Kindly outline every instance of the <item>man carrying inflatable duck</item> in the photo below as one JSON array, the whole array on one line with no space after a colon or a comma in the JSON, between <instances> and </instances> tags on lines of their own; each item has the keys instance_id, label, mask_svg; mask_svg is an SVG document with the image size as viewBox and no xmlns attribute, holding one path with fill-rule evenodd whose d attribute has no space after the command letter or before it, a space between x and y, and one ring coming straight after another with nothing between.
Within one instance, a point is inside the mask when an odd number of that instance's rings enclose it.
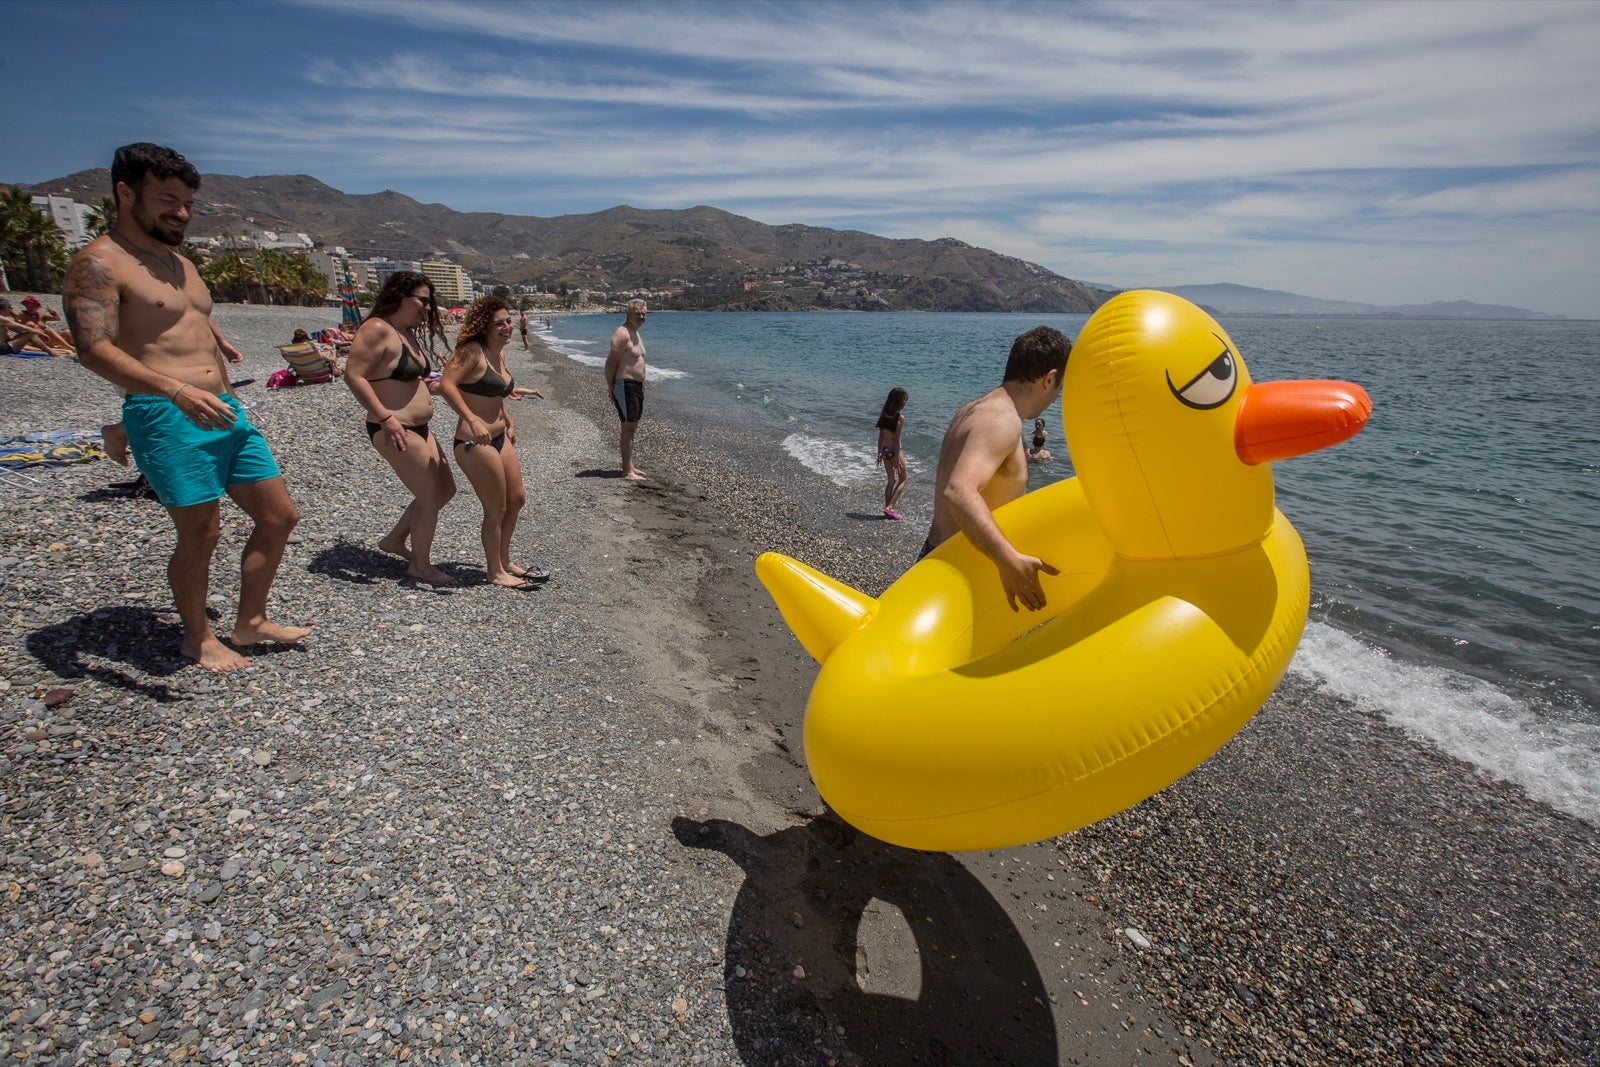
<instances>
[{"instance_id":1,"label":"man carrying inflatable duck","mask_svg":"<svg viewBox=\"0 0 1600 1067\"><path fill-rule=\"evenodd\" d=\"M1066 833L1136 804L1184 775L1219 748L1263 704L1287 669L1306 621L1311 586L1304 544L1275 503L1271 464L1336 444L1358 433L1372 412L1371 399L1354 383L1327 380L1254 382L1228 333L1202 309L1169 293L1123 292L1095 311L1058 363L1008 373L1002 387L958 413L942 451L933 549L876 598L786 556L764 552L755 568L790 628L821 667L807 704L804 733L807 764L824 802L856 828L903 847L942 852L1000 848ZM1016 419L1038 415L1058 393L1076 477L1023 494L1024 458Z\"/></svg>"},{"instance_id":2,"label":"man carrying inflatable duck","mask_svg":"<svg viewBox=\"0 0 1600 1067\"><path fill-rule=\"evenodd\" d=\"M936 474L934 520L919 559L959 532L964 534L995 564L1010 607L1016 611L1018 600L1031 611L1041 610L1047 602L1037 575L1059 573L1050 563L1018 551L994 522L993 510L1023 495L1028 485L1027 456L1018 432L1018 423L1037 417L1058 397L1072 343L1058 330L1041 325L1017 337L1011 347L1001 386L964 405L950 421L941 448Z\"/></svg>"}]
</instances>

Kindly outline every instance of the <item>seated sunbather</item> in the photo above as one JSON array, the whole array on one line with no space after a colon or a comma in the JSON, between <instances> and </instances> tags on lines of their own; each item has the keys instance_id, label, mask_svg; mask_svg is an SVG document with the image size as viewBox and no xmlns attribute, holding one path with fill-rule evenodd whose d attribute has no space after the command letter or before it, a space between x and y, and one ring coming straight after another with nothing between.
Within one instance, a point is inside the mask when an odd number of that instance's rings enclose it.
<instances>
[{"instance_id":1,"label":"seated sunbather","mask_svg":"<svg viewBox=\"0 0 1600 1067\"><path fill-rule=\"evenodd\" d=\"M71 340L64 335L35 325L16 313L8 301L0 297L0 354L11 355L30 349L61 357L72 356L74 352Z\"/></svg>"},{"instance_id":2,"label":"seated sunbather","mask_svg":"<svg viewBox=\"0 0 1600 1067\"><path fill-rule=\"evenodd\" d=\"M351 340L337 325L323 330L320 336L321 343L333 346L337 352L342 354L350 348Z\"/></svg>"},{"instance_id":3,"label":"seated sunbather","mask_svg":"<svg viewBox=\"0 0 1600 1067\"><path fill-rule=\"evenodd\" d=\"M48 340L52 350L59 350L67 354L74 353L74 345L70 336L66 331L54 328L48 324L53 321L60 321L60 316L52 309L44 307L38 298L30 295L21 300L21 310L15 316L18 322L37 331Z\"/></svg>"},{"instance_id":4,"label":"seated sunbather","mask_svg":"<svg viewBox=\"0 0 1600 1067\"><path fill-rule=\"evenodd\" d=\"M313 336L303 329L296 329L290 345L310 344L332 364L334 377L338 377L343 374L338 362L338 357L346 352L349 346L348 340L343 341L342 346L329 338L329 334L334 330L323 330Z\"/></svg>"}]
</instances>

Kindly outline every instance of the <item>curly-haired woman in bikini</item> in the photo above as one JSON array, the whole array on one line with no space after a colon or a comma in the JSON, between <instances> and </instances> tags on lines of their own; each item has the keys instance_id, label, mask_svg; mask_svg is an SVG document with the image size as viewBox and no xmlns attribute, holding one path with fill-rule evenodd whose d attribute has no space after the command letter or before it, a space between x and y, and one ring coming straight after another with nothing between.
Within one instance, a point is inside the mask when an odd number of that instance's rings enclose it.
<instances>
[{"instance_id":1,"label":"curly-haired woman in bikini","mask_svg":"<svg viewBox=\"0 0 1600 1067\"><path fill-rule=\"evenodd\" d=\"M526 589L548 577L548 573L526 570L510 562L510 548L514 531L526 497L516 445L516 432L506 401L543 396L536 390L516 386L506 365L505 348L513 333L512 313L504 302L493 296L478 299L466 310L453 353L444 366L440 392L459 417L453 444L456 460L474 488L483 509L481 532L486 561L486 581L497 586Z\"/></svg>"}]
</instances>

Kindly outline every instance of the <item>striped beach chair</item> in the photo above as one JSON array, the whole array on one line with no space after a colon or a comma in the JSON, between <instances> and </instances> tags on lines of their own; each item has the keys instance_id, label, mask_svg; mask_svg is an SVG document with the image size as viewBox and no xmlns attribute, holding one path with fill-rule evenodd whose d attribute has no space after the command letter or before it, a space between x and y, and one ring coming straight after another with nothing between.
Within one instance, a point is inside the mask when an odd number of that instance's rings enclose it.
<instances>
[{"instance_id":1,"label":"striped beach chair","mask_svg":"<svg viewBox=\"0 0 1600 1067\"><path fill-rule=\"evenodd\" d=\"M326 382L334 379L335 371L333 362L314 343L299 343L279 346L279 350L299 383L304 384Z\"/></svg>"}]
</instances>

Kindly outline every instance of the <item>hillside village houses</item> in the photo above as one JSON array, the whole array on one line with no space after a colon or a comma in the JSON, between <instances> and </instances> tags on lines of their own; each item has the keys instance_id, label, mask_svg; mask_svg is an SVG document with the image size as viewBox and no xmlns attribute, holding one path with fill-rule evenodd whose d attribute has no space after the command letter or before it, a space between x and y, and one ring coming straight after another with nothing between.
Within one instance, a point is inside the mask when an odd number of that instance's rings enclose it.
<instances>
[{"instance_id":1,"label":"hillside village houses","mask_svg":"<svg viewBox=\"0 0 1600 1067\"><path fill-rule=\"evenodd\" d=\"M245 252L269 248L307 256L318 271L328 280L326 297L337 301L339 287L347 273L358 291L376 291L390 275L403 269L421 272L433 282L439 304L446 307L465 305L484 291L460 265L441 259L402 260L383 257L363 259L353 258L343 247L321 248L306 232L282 233L266 230L253 230L216 237L192 237L190 243L209 252ZM90 241L90 206L68 197L36 195L31 198L32 206L48 215L62 233L69 251L79 249Z\"/></svg>"},{"instance_id":2,"label":"hillside village houses","mask_svg":"<svg viewBox=\"0 0 1600 1067\"><path fill-rule=\"evenodd\" d=\"M490 292L495 286L475 282L462 265L440 258L410 258L404 250L389 250L359 258L340 246L321 246L308 234L281 234L272 230L244 229L217 237L189 237L189 241L206 255L271 250L305 256L326 281L325 299L332 304L338 303L341 287L348 280L358 293L376 293L396 270L415 270L434 284L434 295L441 307L461 307ZM531 296L537 304L551 304L558 299L569 306L636 298L660 303L684 294L749 293L759 286L750 280L699 286L676 277L666 288L642 288L613 294L578 286L563 289L559 299L553 290L543 294L537 285L509 286L518 297ZM73 198L35 195L31 202L56 224L71 251L90 243L93 209ZM815 264L802 276L814 283L819 271L835 283L821 291L834 295L836 284L857 274L856 266L831 258L824 264ZM793 283L769 276L765 283L772 288L785 288ZM774 270L774 276L797 271L793 265ZM519 253L516 259L528 259L528 253Z\"/></svg>"}]
</instances>

